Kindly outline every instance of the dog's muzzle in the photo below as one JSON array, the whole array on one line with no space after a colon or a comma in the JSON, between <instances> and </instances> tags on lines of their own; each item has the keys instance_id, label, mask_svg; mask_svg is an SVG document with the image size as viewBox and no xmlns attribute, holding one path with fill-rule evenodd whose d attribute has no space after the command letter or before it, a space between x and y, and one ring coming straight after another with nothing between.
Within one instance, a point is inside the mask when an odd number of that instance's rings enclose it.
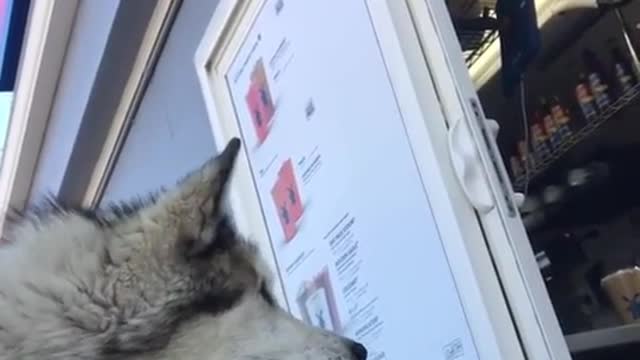
<instances>
[{"instance_id":1,"label":"dog's muzzle","mask_svg":"<svg viewBox=\"0 0 640 360\"><path fill-rule=\"evenodd\" d=\"M349 348L354 360L366 360L367 358L368 352L365 346L360 343L352 341L350 341Z\"/></svg>"}]
</instances>

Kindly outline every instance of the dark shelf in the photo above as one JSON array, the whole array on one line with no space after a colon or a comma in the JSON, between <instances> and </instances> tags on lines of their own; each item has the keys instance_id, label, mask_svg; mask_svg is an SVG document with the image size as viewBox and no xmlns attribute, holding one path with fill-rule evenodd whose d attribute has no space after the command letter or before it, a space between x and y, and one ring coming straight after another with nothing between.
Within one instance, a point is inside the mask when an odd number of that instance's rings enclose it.
<instances>
[{"instance_id":1,"label":"dark shelf","mask_svg":"<svg viewBox=\"0 0 640 360\"><path fill-rule=\"evenodd\" d=\"M610 351L614 347L622 347L631 345L635 345L634 349L640 349L640 325L625 325L616 327L588 331L569 335L565 337L569 348L572 353L585 353L598 350L606 350ZM604 358L610 359L609 356ZM602 355L608 354L604 352Z\"/></svg>"}]
</instances>

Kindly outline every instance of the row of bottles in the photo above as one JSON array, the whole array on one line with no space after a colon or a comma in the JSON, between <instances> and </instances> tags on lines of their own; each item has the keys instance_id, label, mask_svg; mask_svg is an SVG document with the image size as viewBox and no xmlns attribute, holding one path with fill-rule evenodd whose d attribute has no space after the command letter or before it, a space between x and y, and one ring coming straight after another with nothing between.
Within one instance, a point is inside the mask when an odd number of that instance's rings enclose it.
<instances>
[{"instance_id":1,"label":"row of bottles","mask_svg":"<svg viewBox=\"0 0 640 360\"><path fill-rule=\"evenodd\" d=\"M562 146L567 139L573 135L571 114L569 110L560 100L558 96L554 96L550 99L544 98L540 98L538 107L533 113L528 130L531 137L529 147L524 140L518 141L517 155L511 156L510 160L511 164L512 175L516 178L524 174L525 170L525 165L530 169L534 169L537 163L542 161L551 156L554 151Z\"/></svg>"},{"instance_id":2,"label":"row of bottles","mask_svg":"<svg viewBox=\"0 0 640 360\"><path fill-rule=\"evenodd\" d=\"M629 94L637 92L636 86L638 83L638 78L631 63L618 46L612 43L610 48L611 66L611 70L606 72L606 68L600 60L596 53L589 49L585 49L582 54L583 61L586 71L580 74L576 88L576 98L583 116L588 122L593 120L600 113L604 111L613 103L613 99Z\"/></svg>"},{"instance_id":3,"label":"row of bottles","mask_svg":"<svg viewBox=\"0 0 640 360\"><path fill-rule=\"evenodd\" d=\"M528 145L523 139L518 142L515 153L510 158L510 165L512 176L516 179L524 175L526 168L530 170L535 169L537 164L552 156L554 152L562 147L574 134L580 127L588 125L604 112L620 97L632 95L638 92L638 77L631 62L621 49L614 43L610 41L610 71L607 71L605 66L594 51L585 48L582 53L582 59L584 70L580 73L575 90L576 112L572 112L567 104L562 102L558 96L546 97L540 97L538 105L529 119L528 131L530 140Z\"/></svg>"}]
</instances>

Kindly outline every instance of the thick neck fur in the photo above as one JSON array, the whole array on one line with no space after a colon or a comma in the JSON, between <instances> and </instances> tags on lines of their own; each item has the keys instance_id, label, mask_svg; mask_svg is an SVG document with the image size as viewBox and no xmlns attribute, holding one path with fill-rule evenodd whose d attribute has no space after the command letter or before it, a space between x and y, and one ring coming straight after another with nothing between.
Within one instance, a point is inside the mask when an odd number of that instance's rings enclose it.
<instances>
[{"instance_id":1,"label":"thick neck fur","mask_svg":"<svg viewBox=\"0 0 640 360\"><path fill-rule=\"evenodd\" d=\"M115 279L104 276L114 269L108 269L107 237L96 225L78 216L63 216L50 217L42 223L26 223L16 230L14 243L0 250L0 268L3 275L0 279L0 356L4 359L38 359L42 358L61 359L92 359L117 332L120 309L114 302L114 292L117 287ZM68 339L75 339L71 347Z\"/></svg>"},{"instance_id":2,"label":"thick neck fur","mask_svg":"<svg viewBox=\"0 0 640 360\"><path fill-rule=\"evenodd\" d=\"M116 357L159 349L166 345L179 323L200 311L195 301L208 302L210 306L226 306L242 294L220 292L214 295L209 292L199 300L196 287L202 287L192 281L194 274L185 273L193 270L167 261L168 253L162 247L149 249L146 240L151 235L142 230L138 233L130 232L127 240L129 256L141 256L146 261L130 261L111 249L115 238L113 231L79 215L61 213L38 222L28 222L17 229L13 237L20 240L0 250L0 326L0 359L93 359ZM150 252L163 252L151 257Z\"/></svg>"}]
</instances>

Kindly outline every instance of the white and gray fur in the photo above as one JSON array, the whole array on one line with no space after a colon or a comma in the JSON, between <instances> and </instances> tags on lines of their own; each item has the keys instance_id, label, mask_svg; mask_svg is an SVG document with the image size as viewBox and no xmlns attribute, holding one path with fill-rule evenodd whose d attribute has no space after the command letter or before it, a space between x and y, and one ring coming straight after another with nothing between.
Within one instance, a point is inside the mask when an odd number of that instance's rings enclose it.
<instances>
[{"instance_id":1,"label":"white and gray fur","mask_svg":"<svg viewBox=\"0 0 640 360\"><path fill-rule=\"evenodd\" d=\"M117 206L107 211L91 211L68 208L52 201L44 209L29 212L4 236L10 244L0 248L0 359L53 359L119 359L298 360L357 360L366 358L366 350L359 344L305 325L277 307L270 294L270 275L255 246L241 238L223 209L222 198L240 147L240 141L234 138L222 153L182 180L176 187L145 200Z\"/></svg>"}]
</instances>

